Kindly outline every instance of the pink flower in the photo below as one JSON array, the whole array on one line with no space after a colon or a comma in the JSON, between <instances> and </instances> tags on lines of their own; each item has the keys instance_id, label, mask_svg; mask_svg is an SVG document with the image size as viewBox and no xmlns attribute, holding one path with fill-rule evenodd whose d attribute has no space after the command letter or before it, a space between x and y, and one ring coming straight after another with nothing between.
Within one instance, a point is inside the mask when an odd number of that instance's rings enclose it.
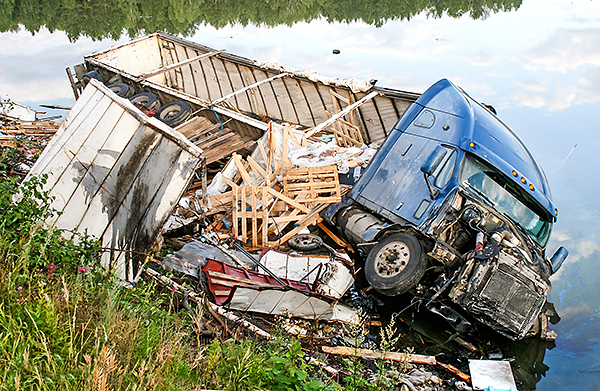
<instances>
[{"instance_id":1,"label":"pink flower","mask_svg":"<svg viewBox=\"0 0 600 391\"><path fill-rule=\"evenodd\" d=\"M46 267L48 271L48 273L51 273L57 269L57 268L53 263L49 263L51 264L46 265Z\"/></svg>"},{"instance_id":2,"label":"pink flower","mask_svg":"<svg viewBox=\"0 0 600 391\"><path fill-rule=\"evenodd\" d=\"M16 289L19 291L21 291L23 289L22 286L20 286Z\"/></svg>"},{"instance_id":3,"label":"pink flower","mask_svg":"<svg viewBox=\"0 0 600 391\"><path fill-rule=\"evenodd\" d=\"M82 267L79 269L78 270L79 273L84 273L84 274L88 272L88 271L87 267Z\"/></svg>"}]
</instances>

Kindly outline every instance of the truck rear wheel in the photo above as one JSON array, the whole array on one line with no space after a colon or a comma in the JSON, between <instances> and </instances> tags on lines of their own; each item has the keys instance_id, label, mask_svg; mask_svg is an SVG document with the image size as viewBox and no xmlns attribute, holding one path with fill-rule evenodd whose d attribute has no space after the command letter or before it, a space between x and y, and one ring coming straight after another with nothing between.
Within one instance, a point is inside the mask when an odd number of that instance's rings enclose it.
<instances>
[{"instance_id":1,"label":"truck rear wheel","mask_svg":"<svg viewBox=\"0 0 600 391\"><path fill-rule=\"evenodd\" d=\"M377 243L369 253L365 263L365 276L367 280L374 289L383 294L389 296L394 296L405 292L414 287L424 275L427 266L427 262L424 255L420 244L417 238L410 234L402 232L389 235L385 237Z\"/></svg>"}]
</instances>

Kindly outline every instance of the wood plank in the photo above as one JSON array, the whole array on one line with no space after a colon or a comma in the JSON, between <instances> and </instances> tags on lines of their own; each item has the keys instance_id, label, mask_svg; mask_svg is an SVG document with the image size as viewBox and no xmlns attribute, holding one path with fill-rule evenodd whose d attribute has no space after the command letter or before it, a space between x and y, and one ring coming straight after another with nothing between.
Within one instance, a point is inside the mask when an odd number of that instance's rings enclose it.
<instances>
[{"instance_id":1,"label":"wood plank","mask_svg":"<svg viewBox=\"0 0 600 391\"><path fill-rule=\"evenodd\" d=\"M269 194L283 201L297 209L305 213L310 213L310 209L300 203L269 187L268 190Z\"/></svg>"},{"instance_id":2,"label":"wood plank","mask_svg":"<svg viewBox=\"0 0 600 391\"><path fill-rule=\"evenodd\" d=\"M343 110L335 114L328 120L321 123L304 134L306 138L310 137L316 133L321 131L325 128L329 126L338 119L342 117L351 111L361 106L365 103L372 99L379 94L377 91L374 91L369 94L365 96L358 101L353 104L348 106Z\"/></svg>"},{"instance_id":3,"label":"wood plank","mask_svg":"<svg viewBox=\"0 0 600 391\"><path fill-rule=\"evenodd\" d=\"M244 183L249 186L253 184L253 182L241 160L241 156L236 153L234 153L232 157Z\"/></svg>"},{"instance_id":4,"label":"wood plank","mask_svg":"<svg viewBox=\"0 0 600 391\"><path fill-rule=\"evenodd\" d=\"M328 204L324 204L319 206L313 210L307 215L298 221L298 225L292 230L272 244L276 246L286 242L292 237L298 233L309 225L318 220L319 214Z\"/></svg>"},{"instance_id":5,"label":"wood plank","mask_svg":"<svg viewBox=\"0 0 600 391\"><path fill-rule=\"evenodd\" d=\"M284 194L292 199L300 192L305 192L307 195L299 203L306 204L341 202L341 190L337 173L337 167L334 165L325 167L287 169L282 171L282 179Z\"/></svg>"},{"instance_id":6,"label":"wood plank","mask_svg":"<svg viewBox=\"0 0 600 391\"><path fill-rule=\"evenodd\" d=\"M206 118L200 116L196 116L183 123L174 129L179 132L189 139L195 136L200 133L203 133L204 129L206 129L213 126L214 124Z\"/></svg>"},{"instance_id":7,"label":"wood plank","mask_svg":"<svg viewBox=\"0 0 600 391\"><path fill-rule=\"evenodd\" d=\"M341 247L346 248L351 248L351 246L346 242L333 233L326 225L319 221L316 225L327 234L335 243Z\"/></svg>"},{"instance_id":8,"label":"wood plank","mask_svg":"<svg viewBox=\"0 0 600 391\"><path fill-rule=\"evenodd\" d=\"M277 75L276 75L267 79L261 80L257 82L237 90L230 92L229 94L215 100L211 103L214 105L224 102L234 97L247 91L257 87L263 84L280 78L288 75L288 73L282 73Z\"/></svg>"},{"instance_id":9,"label":"wood plank","mask_svg":"<svg viewBox=\"0 0 600 391\"><path fill-rule=\"evenodd\" d=\"M409 362L417 364L436 365L437 363L435 356L429 356L392 352L387 352L341 346L334 347L328 346L321 346L324 353L348 356L354 356L373 359L383 359L395 361Z\"/></svg>"}]
</instances>

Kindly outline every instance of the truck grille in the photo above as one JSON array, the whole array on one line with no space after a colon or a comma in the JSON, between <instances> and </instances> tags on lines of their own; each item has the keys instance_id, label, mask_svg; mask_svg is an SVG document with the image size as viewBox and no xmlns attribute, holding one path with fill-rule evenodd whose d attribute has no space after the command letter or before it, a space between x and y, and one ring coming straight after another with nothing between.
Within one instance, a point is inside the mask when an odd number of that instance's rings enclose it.
<instances>
[{"instance_id":1,"label":"truck grille","mask_svg":"<svg viewBox=\"0 0 600 391\"><path fill-rule=\"evenodd\" d=\"M509 262L505 262L501 260L497 267L492 267L488 273L483 273L482 278L466 296L464 302L465 309L477 316L479 320L512 339L518 339L523 337L531 327L535 321L545 301L544 288L542 281L528 278L528 273L524 273L523 266ZM499 258L504 258L502 253Z\"/></svg>"}]
</instances>

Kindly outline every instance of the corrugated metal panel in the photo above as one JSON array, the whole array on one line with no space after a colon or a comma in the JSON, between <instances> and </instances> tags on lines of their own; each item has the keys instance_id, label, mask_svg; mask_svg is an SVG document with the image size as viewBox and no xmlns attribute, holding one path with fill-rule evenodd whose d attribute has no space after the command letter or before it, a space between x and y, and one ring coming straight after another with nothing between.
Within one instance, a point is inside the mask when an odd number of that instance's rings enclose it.
<instances>
[{"instance_id":1,"label":"corrugated metal panel","mask_svg":"<svg viewBox=\"0 0 600 391\"><path fill-rule=\"evenodd\" d=\"M89 233L101 239L103 247L110 250L103 253L102 261L104 266L115 271L119 277L129 280L135 277L140 260L150 248L200 162L202 151L178 133L154 118L147 118L128 101L120 98L99 82L92 80L69 114L63 125L34 166L29 175L48 174L48 179L45 188L55 199L53 206L64 213L48 222L59 228Z\"/></svg>"}]
</instances>

